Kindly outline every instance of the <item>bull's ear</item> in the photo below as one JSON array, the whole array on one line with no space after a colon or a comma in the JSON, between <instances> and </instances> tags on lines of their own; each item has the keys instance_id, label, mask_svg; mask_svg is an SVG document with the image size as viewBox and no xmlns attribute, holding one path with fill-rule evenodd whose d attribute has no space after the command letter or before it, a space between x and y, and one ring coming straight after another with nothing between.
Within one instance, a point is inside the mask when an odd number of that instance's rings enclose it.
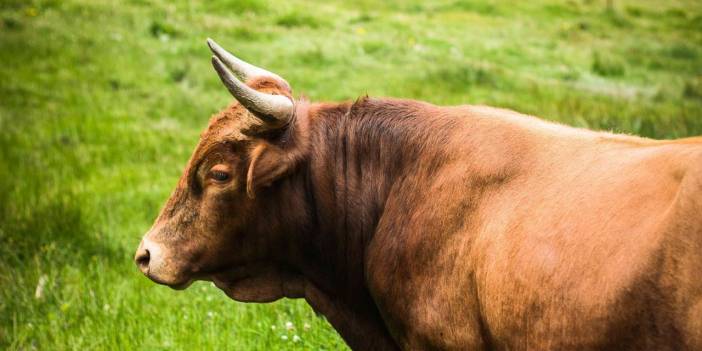
<instances>
[{"instance_id":1,"label":"bull's ear","mask_svg":"<svg viewBox=\"0 0 702 351\"><path fill-rule=\"evenodd\" d=\"M250 162L247 174L247 194L250 198L254 198L256 189L261 187L268 186L288 173L292 170L296 163L295 158L293 154L266 142L262 142L254 148L250 156Z\"/></svg>"}]
</instances>

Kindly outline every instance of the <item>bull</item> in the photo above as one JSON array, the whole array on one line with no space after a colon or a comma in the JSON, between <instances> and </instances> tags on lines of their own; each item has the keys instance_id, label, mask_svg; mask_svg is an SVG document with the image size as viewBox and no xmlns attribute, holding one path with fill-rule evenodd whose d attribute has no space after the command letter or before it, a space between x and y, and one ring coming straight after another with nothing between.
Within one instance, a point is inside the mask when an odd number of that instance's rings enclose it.
<instances>
[{"instance_id":1,"label":"bull","mask_svg":"<svg viewBox=\"0 0 702 351\"><path fill-rule=\"evenodd\" d=\"M294 97L290 86L281 76L244 62L208 39L214 69L236 101L212 117L171 196L137 250L135 260L140 270L154 282L182 290L195 280L211 281L234 301L268 302L283 298L303 298L332 325L353 349L538 350L702 350L702 138L665 141L572 128L507 110L481 106L441 107L419 101L365 97L341 103L316 103Z\"/></svg>"}]
</instances>

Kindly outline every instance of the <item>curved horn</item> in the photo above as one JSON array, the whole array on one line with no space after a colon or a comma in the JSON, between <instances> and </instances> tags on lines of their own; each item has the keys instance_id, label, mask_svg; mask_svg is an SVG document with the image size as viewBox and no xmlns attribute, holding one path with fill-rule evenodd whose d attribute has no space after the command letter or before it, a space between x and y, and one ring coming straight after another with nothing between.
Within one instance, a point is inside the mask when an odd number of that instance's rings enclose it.
<instances>
[{"instance_id":1,"label":"curved horn","mask_svg":"<svg viewBox=\"0 0 702 351\"><path fill-rule=\"evenodd\" d=\"M234 97L248 110L257 114L262 118L270 118L282 124L289 121L293 113L293 104L291 100L285 96L268 94L260 92L251 88L237 79L226 67L224 63L216 56L212 56L212 64L223 83Z\"/></svg>"},{"instance_id":2,"label":"curved horn","mask_svg":"<svg viewBox=\"0 0 702 351\"><path fill-rule=\"evenodd\" d=\"M207 43L213 54L219 58L230 69L240 78L244 80L247 80L254 77L265 76L272 77L287 83L283 78L276 74L256 66L250 64L238 58L224 49L213 40L208 37Z\"/></svg>"}]
</instances>

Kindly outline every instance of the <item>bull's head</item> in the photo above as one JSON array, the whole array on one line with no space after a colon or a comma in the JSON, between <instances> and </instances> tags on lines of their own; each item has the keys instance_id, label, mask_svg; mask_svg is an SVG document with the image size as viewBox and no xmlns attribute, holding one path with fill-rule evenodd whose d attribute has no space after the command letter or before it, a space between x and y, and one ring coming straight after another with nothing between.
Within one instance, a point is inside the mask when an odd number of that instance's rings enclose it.
<instances>
[{"instance_id":1,"label":"bull's head","mask_svg":"<svg viewBox=\"0 0 702 351\"><path fill-rule=\"evenodd\" d=\"M286 139L295 115L295 106L289 84L280 76L244 62L223 49L212 40L207 41L213 53L212 63L223 83L237 101L212 118L208 127L204 132L177 186L152 227L145 235L136 253L135 260L141 271L153 281L179 289L186 288L194 279L212 280L234 298L251 301L270 300L281 297L280 286L270 281L279 273L274 269L263 268L259 264L272 254L261 234L275 232L276 221L271 219L275 210L254 196L255 189L269 185L290 171L296 162L295 150L300 146ZM218 280L226 275L227 282ZM269 234L265 240L274 240ZM240 286L231 286L240 281Z\"/></svg>"}]
</instances>

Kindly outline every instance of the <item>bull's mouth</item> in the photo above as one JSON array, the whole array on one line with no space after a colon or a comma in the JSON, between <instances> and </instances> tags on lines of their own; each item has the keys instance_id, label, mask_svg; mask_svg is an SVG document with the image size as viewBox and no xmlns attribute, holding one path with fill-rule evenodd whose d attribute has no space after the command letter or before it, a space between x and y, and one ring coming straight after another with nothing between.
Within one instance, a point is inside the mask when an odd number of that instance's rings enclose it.
<instances>
[{"instance_id":1,"label":"bull's mouth","mask_svg":"<svg viewBox=\"0 0 702 351\"><path fill-rule=\"evenodd\" d=\"M169 287L175 290L183 290L187 288L192 284L194 280L190 278L186 278L182 280L178 281L168 281L161 278L152 274L146 273L145 275L151 280L156 283L160 285L164 285Z\"/></svg>"},{"instance_id":2,"label":"bull's mouth","mask_svg":"<svg viewBox=\"0 0 702 351\"><path fill-rule=\"evenodd\" d=\"M225 268L208 271L192 272L188 270L179 274L174 274L174 276L168 279L163 276L155 273L150 270L143 272L145 276L155 283L167 286L175 290L185 290L194 282L199 280L206 281L211 281L221 289L222 289L238 280L247 278L247 276L241 274L241 272L237 269Z\"/></svg>"}]
</instances>

